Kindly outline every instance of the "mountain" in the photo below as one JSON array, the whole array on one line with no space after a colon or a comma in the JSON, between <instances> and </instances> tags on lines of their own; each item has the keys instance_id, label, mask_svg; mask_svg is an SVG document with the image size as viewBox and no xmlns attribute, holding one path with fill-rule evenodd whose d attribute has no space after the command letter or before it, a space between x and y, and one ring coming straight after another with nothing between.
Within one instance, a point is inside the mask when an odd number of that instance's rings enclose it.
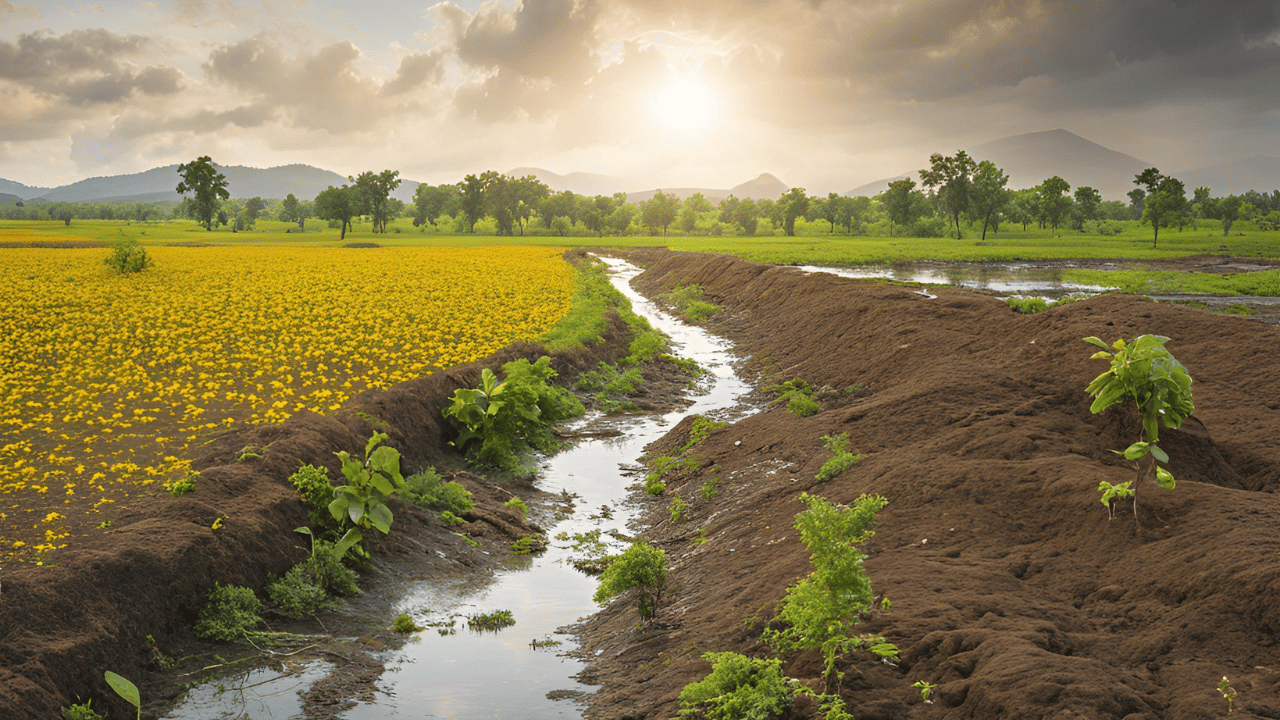
<instances>
[{"instance_id":1,"label":"mountain","mask_svg":"<svg viewBox=\"0 0 1280 720\"><path fill-rule=\"evenodd\" d=\"M1170 173L1176 178L1182 181L1189 195L1198 187L1209 187L1213 197L1221 197L1232 194L1240 194L1250 190L1269 193L1280 188L1280 158L1260 155L1236 162Z\"/></svg>"},{"instance_id":2,"label":"mountain","mask_svg":"<svg viewBox=\"0 0 1280 720\"><path fill-rule=\"evenodd\" d=\"M23 200L39 197L50 190L50 188L34 187L25 185L21 183L4 179L0 179L0 194L11 195Z\"/></svg>"},{"instance_id":3,"label":"mountain","mask_svg":"<svg viewBox=\"0 0 1280 720\"><path fill-rule=\"evenodd\" d=\"M763 173L756 178L733 187L727 192L740 199L750 198L754 200L768 199L775 200L788 191L791 187L771 174Z\"/></svg>"},{"instance_id":4,"label":"mountain","mask_svg":"<svg viewBox=\"0 0 1280 720\"><path fill-rule=\"evenodd\" d=\"M1128 192L1136 187L1133 182L1136 176L1153 164L1110 149L1062 129L1006 137L979 145L968 151L975 160L990 160L1009 175L1009 187L1016 189L1032 187L1055 175L1061 177L1071 184L1072 190L1080 186L1089 186L1099 191L1105 199L1126 201Z\"/></svg>"},{"instance_id":5,"label":"mountain","mask_svg":"<svg viewBox=\"0 0 1280 720\"><path fill-rule=\"evenodd\" d=\"M628 182L620 178L595 173L577 172L561 175L542 168L532 167L517 167L505 173L505 175L518 178L533 175L545 184L555 193L569 191L589 197L600 195L608 196L623 190Z\"/></svg>"},{"instance_id":6,"label":"mountain","mask_svg":"<svg viewBox=\"0 0 1280 720\"><path fill-rule=\"evenodd\" d=\"M180 178L177 165L169 165L134 174L91 178L50 190L36 199L47 202L140 201L179 201L183 198L175 190ZM313 199L317 193L331 186L337 186L348 182L346 178L336 173L298 164L263 169L240 166L221 166L214 164L226 177L231 198L262 197L268 199L282 199L291 192L300 199Z\"/></svg>"},{"instance_id":7,"label":"mountain","mask_svg":"<svg viewBox=\"0 0 1280 720\"><path fill-rule=\"evenodd\" d=\"M890 183L903 179L909 178L915 180L918 186L919 180L918 173L905 173L900 175L871 182L845 192L844 196L855 197L862 196L873 197L887 190Z\"/></svg>"}]
</instances>

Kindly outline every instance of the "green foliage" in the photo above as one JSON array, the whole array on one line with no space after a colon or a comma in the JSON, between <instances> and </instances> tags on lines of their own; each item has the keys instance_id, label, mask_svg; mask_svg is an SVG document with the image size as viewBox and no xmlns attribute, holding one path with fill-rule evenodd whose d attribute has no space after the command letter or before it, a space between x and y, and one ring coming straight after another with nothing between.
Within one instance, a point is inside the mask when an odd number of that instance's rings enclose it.
<instances>
[{"instance_id":1,"label":"green foliage","mask_svg":"<svg viewBox=\"0 0 1280 720\"><path fill-rule=\"evenodd\" d=\"M137 719L141 720L141 701L139 691L135 684L123 677L111 671L105 671L104 676L105 680L108 684L119 696L138 710Z\"/></svg>"},{"instance_id":2,"label":"green foliage","mask_svg":"<svg viewBox=\"0 0 1280 720\"><path fill-rule=\"evenodd\" d=\"M703 484L700 488L699 494L702 499L709 499L718 493L718 491L715 486L719 479L719 478L713 475L709 475L704 481Z\"/></svg>"},{"instance_id":3,"label":"green foliage","mask_svg":"<svg viewBox=\"0 0 1280 720\"><path fill-rule=\"evenodd\" d=\"M121 274L128 274L139 273L155 264L143 246L135 238L119 238L111 241L111 253L103 260L106 265Z\"/></svg>"},{"instance_id":4,"label":"green foliage","mask_svg":"<svg viewBox=\"0 0 1280 720\"><path fill-rule=\"evenodd\" d=\"M168 485L167 492L174 497L180 497L196 489L198 473L190 472L182 478Z\"/></svg>"},{"instance_id":5,"label":"green foliage","mask_svg":"<svg viewBox=\"0 0 1280 720\"><path fill-rule=\"evenodd\" d=\"M602 574L594 599L596 603L603 603L614 597L630 590L636 590L639 612L642 620L648 620L655 616L666 582L665 553L661 549L652 547L644 539L638 539L625 551L611 562Z\"/></svg>"},{"instance_id":6,"label":"green foliage","mask_svg":"<svg viewBox=\"0 0 1280 720\"><path fill-rule=\"evenodd\" d=\"M241 463L251 460L261 459L260 448L256 448L252 446L246 446L241 451L236 462Z\"/></svg>"},{"instance_id":7,"label":"green foliage","mask_svg":"<svg viewBox=\"0 0 1280 720\"><path fill-rule=\"evenodd\" d=\"M869 529L878 511L888 503L882 496L861 495L850 507L838 506L822 498L804 493L799 498L809 508L798 514L794 524L811 553L810 561L814 568L810 575L788 588L786 596L781 602L775 623L781 627L768 627L761 638L778 652L819 648L825 661L825 675L829 680L834 671L836 657L856 649L864 649L880 657L889 658L896 656L897 648L882 638L851 634L852 627L859 623L872 602L871 584L862 567L864 556L857 546L875 534Z\"/></svg>"},{"instance_id":8,"label":"green foliage","mask_svg":"<svg viewBox=\"0 0 1280 720\"><path fill-rule=\"evenodd\" d=\"M490 613L483 613L468 617L468 625L470 629L481 632L486 631L496 632L507 627L513 626L515 622L513 614L510 610L501 610Z\"/></svg>"},{"instance_id":9,"label":"green foliage","mask_svg":"<svg viewBox=\"0 0 1280 720\"><path fill-rule=\"evenodd\" d=\"M667 336L659 330L649 328L646 320L646 326L633 337L628 346L628 356L618 363L623 366L636 365L651 361L655 357L665 352L669 347L669 342Z\"/></svg>"},{"instance_id":10,"label":"green foliage","mask_svg":"<svg viewBox=\"0 0 1280 720\"><path fill-rule=\"evenodd\" d=\"M461 388L455 391L450 405L443 410L444 417L454 418L460 427L459 437L452 443L457 447L466 449L468 460L478 465L525 475L534 471L521 462L521 456L530 451L553 453L560 447L552 431L554 424L583 413L584 407L567 389L546 383L557 374L550 368L550 359L544 356L535 363L520 359L502 366L507 379L501 383L488 368L482 370L481 386L475 389Z\"/></svg>"},{"instance_id":11,"label":"green foliage","mask_svg":"<svg viewBox=\"0 0 1280 720\"><path fill-rule=\"evenodd\" d=\"M60 713L63 720L103 720L103 716L98 713L91 708L91 699L82 703L77 703L60 709Z\"/></svg>"},{"instance_id":12,"label":"green foliage","mask_svg":"<svg viewBox=\"0 0 1280 720\"><path fill-rule=\"evenodd\" d=\"M548 546L546 538L540 535L524 535L510 546L511 551L516 555L538 554L546 550Z\"/></svg>"},{"instance_id":13,"label":"green foliage","mask_svg":"<svg viewBox=\"0 0 1280 720\"><path fill-rule=\"evenodd\" d=\"M1230 687L1229 681L1227 677L1223 676L1217 685L1217 689L1227 703L1229 714L1234 712L1234 703L1239 693L1235 689Z\"/></svg>"},{"instance_id":14,"label":"green foliage","mask_svg":"<svg viewBox=\"0 0 1280 720\"><path fill-rule=\"evenodd\" d=\"M833 456L822 465L816 476L817 480L829 480L839 475L865 457L864 455L851 453L848 449L848 440L847 433L843 433L837 436L822 435L825 448L833 453Z\"/></svg>"},{"instance_id":15,"label":"green foliage","mask_svg":"<svg viewBox=\"0 0 1280 720\"><path fill-rule=\"evenodd\" d=\"M263 621L259 614L261 608L261 604L250 588L215 583L215 589L210 593L207 603L200 613L200 618L195 627L196 636L205 639L226 642L240 641L254 635Z\"/></svg>"},{"instance_id":16,"label":"green foliage","mask_svg":"<svg viewBox=\"0 0 1280 720\"><path fill-rule=\"evenodd\" d=\"M1101 481L1098 487L1098 491L1100 494L1100 501L1108 508L1109 514L1109 519L1114 519L1114 500L1129 498L1134 496L1134 492L1131 488L1133 481L1128 481L1114 485L1107 481Z\"/></svg>"},{"instance_id":17,"label":"green foliage","mask_svg":"<svg viewBox=\"0 0 1280 720\"><path fill-rule=\"evenodd\" d=\"M597 370L583 373L575 385L578 390L595 391L594 407L602 412L611 413L634 410L635 404L619 399L635 393L642 380L641 369L633 367L620 373L618 367L601 361Z\"/></svg>"},{"instance_id":18,"label":"green foliage","mask_svg":"<svg viewBox=\"0 0 1280 720\"><path fill-rule=\"evenodd\" d=\"M402 635L410 635L416 632L421 632L424 628L416 624L410 615L401 612L396 618L392 628L395 633Z\"/></svg>"},{"instance_id":19,"label":"green foliage","mask_svg":"<svg viewBox=\"0 0 1280 720\"><path fill-rule=\"evenodd\" d=\"M362 592L355 584L357 573L341 563L348 546L344 547L315 538L309 528L302 527L295 530L312 537L312 553L309 558L291 568L284 577L268 584L266 590L268 596L282 614L296 618L310 616L322 609L336 609L341 606L331 596L353 596Z\"/></svg>"},{"instance_id":20,"label":"green foliage","mask_svg":"<svg viewBox=\"0 0 1280 720\"><path fill-rule=\"evenodd\" d=\"M933 702L930 698L932 691L936 688L936 684L923 680L913 683L912 687L917 688L920 692L921 699L927 704L932 704Z\"/></svg>"},{"instance_id":21,"label":"green foliage","mask_svg":"<svg viewBox=\"0 0 1280 720\"><path fill-rule=\"evenodd\" d=\"M1045 299L1037 297L1010 297L1005 300L1006 304L1020 314L1032 314L1044 311L1048 309L1048 305Z\"/></svg>"},{"instance_id":22,"label":"green foliage","mask_svg":"<svg viewBox=\"0 0 1280 720\"><path fill-rule=\"evenodd\" d=\"M781 716L793 702L793 692L781 670L781 659L762 660L751 658L732 652L709 652L702 655L711 665L712 670L703 680L686 685L679 694L680 718L694 719L704 717L710 720L767 720Z\"/></svg>"},{"instance_id":23,"label":"green foliage","mask_svg":"<svg viewBox=\"0 0 1280 720\"><path fill-rule=\"evenodd\" d=\"M504 507L512 508L518 510L522 516L527 515L528 511L528 506L520 497L513 496L504 503Z\"/></svg>"},{"instance_id":24,"label":"green foliage","mask_svg":"<svg viewBox=\"0 0 1280 720\"><path fill-rule=\"evenodd\" d=\"M688 507L688 503L682 499L678 494L671 499L670 508L671 523L676 525L682 518L683 514Z\"/></svg>"},{"instance_id":25,"label":"green foliage","mask_svg":"<svg viewBox=\"0 0 1280 720\"><path fill-rule=\"evenodd\" d=\"M666 293L660 296L661 299L671 304L684 319L690 322L699 323L705 321L723 307L703 300L704 290L700 285L692 284L687 285L677 284Z\"/></svg>"},{"instance_id":26,"label":"green foliage","mask_svg":"<svg viewBox=\"0 0 1280 720\"><path fill-rule=\"evenodd\" d=\"M821 408L818 402L811 397L806 395L795 395L787 402L787 409L793 414L799 417L806 417L811 416L819 412Z\"/></svg>"},{"instance_id":27,"label":"green foliage","mask_svg":"<svg viewBox=\"0 0 1280 720\"><path fill-rule=\"evenodd\" d=\"M644 491L648 494L654 496L661 496L665 491L666 483L651 474L646 479L644 485Z\"/></svg>"},{"instance_id":28,"label":"green foliage","mask_svg":"<svg viewBox=\"0 0 1280 720\"><path fill-rule=\"evenodd\" d=\"M365 458L363 462L352 458L346 450L336 453L342 463L342 472L349 484L333 488L333 499L327 508L335 521L344 524L349 522L352 526L339 545L345 554L345 543L358 544L363 536L363 531L372 527L385 534L389 532L394 517L386 502L389 497L404 490L405 481L400 472L400 453L394 449L381 444L389 437L386 433L375 432L365 446Z\"/></svg>"},{"instance_id":29,"label":"green foliage","mask_svg":"<svg viewBox=\"0 0 1280 720\"><path fill-rule=\"evenodd\" d=\"M305 465L288 478L299 494L304 505L308 508L312 525L335 531L340 527L327 508L334 498L334 490L327 474L327 468Z\"/></svg>"},{"instance_id":30,"label":"green foliage","mask_svg":"<svg viewBox=\"0 0 1280 720\"><path fill-rule=\"evenodd\" d=\"M687 452L715 431L727 427L728 423L724 422L714 421L702 415L695 415L692 422L689 440L679 449L678 453L683 454Z\"/></svg>"},{"instance_id":31,"label":"green foliage","mask_svg":"<svg viewBox=\"0 0 1280 720\"><path fill-rule=\"evenodd\" d=\"M410 476L405 481L404 497L418 505L440 513L442 518L446 512L455 517L469 513L474 509L473 496L465 487L454 481L444 482L433 467Z\"/></svg>"},{"instance_id":32,"label":"green foliage","mask_svg":"<svg viewBox=\"0 0 1280 720\"><path fill-rule=\"evenodd\" d=\"M1133 402L1142 418L1139 439L1123 451L1114 451L1135 462L1137 475L1134 488L1124 484L1127 492L1136 493L1136 486L1146 477L1153 477L1158 486L1173 490L1176 482L1170 472L1155 463L1169 463L1169 456L1158 446L1160 426L1177 429L1194 410L1191 388L1192 381L1184 366L1173 357L1163 345L1170 338L1153 335L1141 335L1128 344L1121 337L1110 346L1095 336L1084 340L1103 349L1090 357L1110 361L1110 368L1092 380L1085 390L1094 398L1090 411L1099 414L1115 403ZM1115 488L1098 487L1105 496L1109 491L1115 496Z\"/></svg>"}]
</instances>

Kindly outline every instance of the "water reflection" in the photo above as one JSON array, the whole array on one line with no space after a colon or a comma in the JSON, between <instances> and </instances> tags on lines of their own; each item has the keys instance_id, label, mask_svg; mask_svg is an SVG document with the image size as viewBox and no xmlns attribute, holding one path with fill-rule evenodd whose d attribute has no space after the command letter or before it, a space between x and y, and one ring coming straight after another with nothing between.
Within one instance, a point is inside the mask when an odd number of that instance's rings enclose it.
<instances>
[{"instance_id":1,"label":"water reflection","mask_svg":"<svg viewBox=\"0 0 1280 720\"><path fill-rule=\"evenodd\" d=\"M1075 294L1097 294L1111 288L1062 281L1062 268L1037 266L1013 263L902 263L885 267L839 268L800 265L799 270L809 273L826 273L848 278L863 279L881 278L903 282L942 285L989 291L1002 295L1040 297L1052 300Z\"/></svg>"}]
</instances>

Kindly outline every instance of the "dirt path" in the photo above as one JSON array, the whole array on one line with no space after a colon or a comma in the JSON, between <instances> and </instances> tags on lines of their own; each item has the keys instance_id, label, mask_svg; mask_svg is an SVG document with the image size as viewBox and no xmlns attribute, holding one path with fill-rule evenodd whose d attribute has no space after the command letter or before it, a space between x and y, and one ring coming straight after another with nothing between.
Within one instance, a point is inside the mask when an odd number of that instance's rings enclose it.
<instances>
[{"instance_id":1,"label":"dirt path","mask_svg":"<svg viewBox=\"0 0 1280 720\"><path fill-rule=\"evenodd\" d=\"M779 406L717 432L699 446L700 470L667 481L667 493L693 499L708 476L718 476L719 495L693 501L680 524L670 524L666 499L651 500L649 539L666 549L672 581L657 621L641 628L632 605L617 601L581 627L585 655L598 658L583 679L601 685L586 714L601 719L674 717L679 689L709 671L701 652L729 650L766 656L758 635L787 586L810 571L793 523L801 491L845 503L866 492L887 496L865 564L875 591L892 599L892 609L873 615L864 630L885 635L903 650L899 667L853 658L846 664L843 694L857 718L1222 718L1227 708L1215 685L1225 674L1239 694L1236 717L1280 717L1280 528L1279 367L1280 331L1264 323L1121 295L1101 296L1029 316L1017 315L998 300L943 287L932 300L903 287L798 272L715 256L650 254L651 268L636 281L650 295L679 282L702 284L708 300L726 306L708 324L734 341L767 383L799 377L822 388L822 413L801 419ZM1094 490L1100 480L1125 481L1132 473L1110 450L1128 446L1136 417L1117 410L1091 416L1084 388L1104 367L1081 337L1130 338L1143 333L1168 335L1170 349L1194 377L1196 412L1180 432L1161 433L1179 483L1175 491L1141 487L1141 530L1127 512L1111 523ZM828 456L819 437L843 432L867 459L832 481L818 482L814 475ZM786 655L785 672L819 687L820 662L814 652ZM923 704L912 684L920 679L937 684L935 704ZM689 428L677 426L655 452L683 443Z\"/></svg>"}]
</instances>

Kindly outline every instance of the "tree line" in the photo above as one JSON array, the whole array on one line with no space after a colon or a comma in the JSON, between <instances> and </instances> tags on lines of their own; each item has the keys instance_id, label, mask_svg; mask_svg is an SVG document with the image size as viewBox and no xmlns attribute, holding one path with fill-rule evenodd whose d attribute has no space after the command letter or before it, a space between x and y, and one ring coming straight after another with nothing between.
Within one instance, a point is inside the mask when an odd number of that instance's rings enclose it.
<instances>
[{"instance_id":1,"label":"tree line","mask_svg":"<svg viewBox=\"0 0 1280 720\"><path fill-rule=\"evenodd\" d=\"M1119 230L1108 223L1137 220L1152 227L1155 245L1161 228L1195 226L1198 219L1219 220L1225 236L1237 221L1252 220L1261 230L1280 230L1280 191L1213 197L1209 188L1199 187L1188 197L1184 183L1152 167L1137 175L1127 201L1103 201L1100 192L1089 186L1072 187L1056 175L1029 189L1008 189L1008 175L988 159L979 161L960 150L954 155L933 154L918 177L896 180L877 196L810 195L802 188L791 188L774 200L728 197L714 203L698 192L685 199L659 190L644 202L629 202L625 193L589 197L568 191L554 192L534 176L512 177L493 171L467 175L457 184L419 185L410 204L389 196L400 184L399 171L364 172L338 187L330 186L309 202L288 194L283 200L231 199L227 181L206 156L179 166L178 192L188 196L180 203L22 203L0 208L0 215L9 219L95 219L149 221L188 216L210 230L215 223L235 231L252 229L261 217L294 223L304 232L308 218L322 219L345 236L358 219L369 222L374 233L387 232L390 221L408 216L415 227L474 234L483 219L495 234L610 235L650 234L719 235L796 234L796 221L822 222L831 233L963 238L965 233L998 232L1002 224L1037 225L1059 234L1064 229L1111 234Z\"/></svg>"}]
</instances>

